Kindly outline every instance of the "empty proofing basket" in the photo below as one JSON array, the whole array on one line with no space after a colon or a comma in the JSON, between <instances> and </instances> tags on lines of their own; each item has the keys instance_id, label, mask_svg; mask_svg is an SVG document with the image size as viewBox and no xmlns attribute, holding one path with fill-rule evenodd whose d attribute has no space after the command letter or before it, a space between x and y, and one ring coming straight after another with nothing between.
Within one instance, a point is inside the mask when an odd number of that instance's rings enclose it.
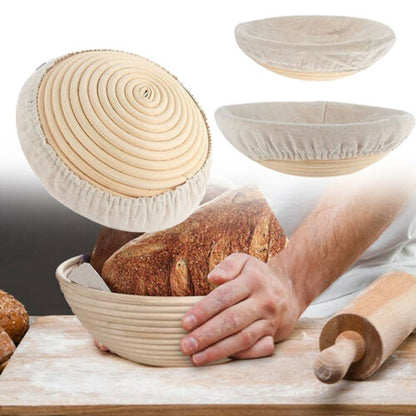
<instances>
[{"instance_id":1,"label":"empty proofing basket","mask_svg":"<svg viewBox=\"0 0 416 416\"><path fill-rule=\"evenodd\" d=\"M67 277L73 269L77 267L81 256L77 256L66 261L57 268L56 275L61 289L67 302L76 316L93 337L107 347L112 352L124 358L146 365L165 367L192 366L189 356L184 355L180 349L180 341L186 333L181 326L181 320L186 311L203 298L198 296L167 297L128 295L108 292L92 289L70 281Z\"/></svg>"},{"instance_id":2,"label":"empty proofing basket","mask_svg":"<svg viewBox=\"0 0 416 416\"><path fill-rule=\"evenodd\" d=\"M340 78L357 72L368 67L388 52L395 40L395 36L392 30L384 24L366 19L336 16L287 16L258 20L239 24L234 31L239 46L247 55L266 68L285 76L309 80L327 80Z\"/></svg>"},{"instance_id":3,"label":"empty proofing basket","mask_svg":"<svg viewBox=\"0 0 416 416\"><path fill-rule=\"evenodd\" d=\"M52 196L76 212L94 221L112 228L139 232L160 230L181 222L196 209L206 190L210 161L210 137L204 114L193 98L177 79L155 63L136 55L116 51L98 50L70 54L45 63L28 79L20 94L17 109L17 126L22 148L32 168Z\"/></svg>"},{"instance_id":4,"label":"empty proofing basket","mask_svg":"<svg viewBox=\"0 0 416 416\"><path fill-rule=\"evenodd\" d=\"M225 106L218 109L215 115L217 123L226 138L241 152L250 158L267 167L289 174L304 176L325 176L340 175L355 172L377 161L399 145L409 135L414 125L414 118L411 114L399 110L335 102L268 102Z\"/></svg>"}]
</instances>

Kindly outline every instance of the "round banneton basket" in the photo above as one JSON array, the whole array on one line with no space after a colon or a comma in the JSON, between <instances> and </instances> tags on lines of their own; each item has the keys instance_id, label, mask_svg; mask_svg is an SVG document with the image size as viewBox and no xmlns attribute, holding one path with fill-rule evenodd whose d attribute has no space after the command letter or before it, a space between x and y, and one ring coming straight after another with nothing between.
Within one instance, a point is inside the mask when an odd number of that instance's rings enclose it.
<instances>
[{"instance_id":1,"label":"round banneton basket","mask_svg":"<svg viewBox=\"0 0 416 416\"><path fill-rule=\"evenodd\" d=\"M76 316L93 337L107 347L113 353L135 362L152 366L167 367L183 367L192 365L190 358L182 353L180 349L180 341L186 333L181 326L181 320L186 311L204 297L197 296L179 297L166 297L127 295L91 289L71 281L67 277L72 270L78 266L81 255L69 259L61 264L56 271L56 277L67 302Z\"/></svg>"},{"instance_id":2,"label":"round banneton basket","mask_svg":"<svg viewBox=\"0 0 416 416\"><path fill-rule=\"evenodd\" d=\"M107 227L136 232L151 232L171 227L185 220L198 206L206 190L211 160L211 140L205 116L195 100L177 79L158 65L140 56L125 52L106 50L93 50L69 54L50 61L39 67L22 88L17 105L17 126L22 148L30 165L50 194L72 210Z\"/></svg>"},{"instance_id":3,"label":"round banneton basket","mask_svg":"<svg viewBox=\"0 0 416 416\"><path fill-rule=\"evenodd\" d=\"M393 109L332 102L270 102L234 105L219 108L215 115L217 123L226 138L241 152L264 166L284 173L301 176L332 176L353 173L381 159L398 146L410 133L414 126L414 117L406 112Z\"/></svg>"},{"instance_id":4,"label":"round banneton basket","mask_svg":"<svg viewBox=\"0 0 416 416\"><path fill-rule=\"evenodd\" d=\"M331 80L348 76L368 67L387 53L394 43L395 35L389 27L381 23L365 19L339 16L284 16L253 21L239 24L235 30L236 40L241 49L251 58L268 69L284 76L306 80Z\"/></svg>"}]
</instances>

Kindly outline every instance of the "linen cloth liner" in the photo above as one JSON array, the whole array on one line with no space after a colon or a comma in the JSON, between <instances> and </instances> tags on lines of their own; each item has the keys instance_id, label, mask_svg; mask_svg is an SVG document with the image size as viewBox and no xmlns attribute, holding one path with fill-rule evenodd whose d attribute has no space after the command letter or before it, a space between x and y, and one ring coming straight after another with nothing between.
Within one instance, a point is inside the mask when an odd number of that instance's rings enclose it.
<instances>
[{"instance_id":1,"label":"linen cloth liner","mask_svg":"<svg viewBox=\"0 0 416 416\"><path fill-rule=\"evenodd\" d=\"M368 67L387 53L395 42L394 32L387 26L381 23L365 19L339 16L284 16L253 21L239 24L235 29L235 37L240 48L250 57L259 63L289 70L321 73L346 72L361 70Z\"/></svg>"},{"instance_id":2,"label":"linen cloth liner","mask_svg":"<svg viewBox=\"0 0 416 416\"><path fill-rule=\"evenodd\" d=\"M378 154L393 150L408 136L414 126L415 120L411 114L399 110L333 102L268 102L233 105L218 108L215 114L216 121L224 135L239 151L256 161L271 160L322 160L352 158L362 155Z\"/></svg>"},{"instance_id":3,"label":"linen cloth liner","mask_svg":"<svg viewBox=\"0 0 416 416\"><path fill-rule=\"evenodd\" d=\"M170 190L155 196L135 198L116 196L95 187L72 172L56 154L54 150L47 142L40 124L37 106L37 95L41 81L44 75L61 57L50 61L44 64L26 81L19 95L16 115L17 127L21 145L25 155L31 167L42 182L47 191L56 199L64 205L87 218L105 226L125 231L146 232L152 232L171 227L183 221L198 207L207 187L211 162L211 149L206 161L199 171L182 185L177 186L174 190Z\"/></svg>"}]
</instances>

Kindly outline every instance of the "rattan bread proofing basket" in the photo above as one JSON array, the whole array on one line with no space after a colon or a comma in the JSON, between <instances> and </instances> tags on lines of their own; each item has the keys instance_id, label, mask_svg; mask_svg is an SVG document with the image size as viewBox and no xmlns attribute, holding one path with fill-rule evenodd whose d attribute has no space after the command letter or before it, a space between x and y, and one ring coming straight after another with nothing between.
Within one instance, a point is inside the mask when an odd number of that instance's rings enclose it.
<instances>
[{"instance_id":1,"label":"rattan bread proofing basket","mask_svg":"<svg viewBox=\"0 0 416 416\"><path fill-rule=\"evenodd\" d=\"M264 166L284 173L301 176L332 176L353 173L381 159L403 142L414 127L414 117L405 111L337 102L267 102L225 106L218 109L215 115L217 123L225 137L241 152Z\"/></svg>"},{"instance_id":2,"label":"rattan bread proofing basket","mask_svg":"<svg viewBox=\"0 0 416 416\"><path fill-rule=\"evenodd\" d=\"M368 67L387 53L394 43L395 35L389 27L381 23L366 19L341 16L284 16L253 21L239 24L235 30L236 40L241 49L251 58L268 69L284 76L306 80L320 81L338 79L355 73Z\"/></svg>"},{"instance_id":3,"label":"rattan bread proofing basket","mask_svg":"<svg viewBox=\"0 0 416 416\"><path fill-rule=\"evenodd\" d=\"M74 211L100 224L125 231L144 232L157 231L180 223L196 209L205 192L209 174L211 155L211 141L205 116L194 99L176 78L158 65L140 56L124 52L105 50L95 50L69 54L41 65L24 85L19 97L17 109L17 126L22 148L31 167L51 195Z\"/></svg>"},{"instance_id":4,"label":"rattan bread proofing basket","mask_svg":"<svg viewBox=\"0 0 416 416\"><path fill-rule=\"evenodd\" d=\"M93 337L108 348L111 352L129 360L146 365L162 367L183 367L192 365L190 358L182 353L180 349L180 342L185 333L181 326L181 320L186 311L204 297L197 296L167 297L128 295L108 292L92 289L71 281L67 277L72 270L77 267L81 256L77 256L69 259L61 264L56 271L56 277L67 302L76 316Z\"/></svg>"}]
</instances>

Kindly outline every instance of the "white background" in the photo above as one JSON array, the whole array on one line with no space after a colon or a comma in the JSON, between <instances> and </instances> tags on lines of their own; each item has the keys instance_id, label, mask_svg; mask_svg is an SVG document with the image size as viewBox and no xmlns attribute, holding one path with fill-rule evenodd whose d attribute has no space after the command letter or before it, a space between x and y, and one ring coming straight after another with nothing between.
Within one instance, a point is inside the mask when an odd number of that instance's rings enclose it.
<instances>
[{"instance_id":1,"label":"white background","mask_svg":"<svg viewBox=\"0 0 416 416\"><path fill-rule=\"evenodd\" d=\"M15 106L19 90L28 76L44 61L72 51L95 48L113 48L137 53L158 63L177 76L193 94L207 114L214 142L214 159L213 174L218 177L249 179L257 175L269 175L274 181L283 180L286 176L263 168L241 155L225 140L215 124L213 115L216 108L225 104L260 101L333 100L396 108L416 113L415 84L415 55L416 23L413 11L414 1L379 1L361 0L337 1L333 0L243 1L212 0L208 1L151 0L143 1L10 1L3 7L0 34L2 50L0 109L1 121L0 180L38 184L20 149L15 127ZM398 40L389 53L369 69L346 79L330 82L307 82L282 77L266 70L247 57L238 47L234 38L234 26L241 22L261 18L293 14L327 14L356 16L378 20L390 26L396 34ZM389 157L399 160L408 157L413 158L416 150L415 132L407 141Z\"/></svg>"}]
</instances>

